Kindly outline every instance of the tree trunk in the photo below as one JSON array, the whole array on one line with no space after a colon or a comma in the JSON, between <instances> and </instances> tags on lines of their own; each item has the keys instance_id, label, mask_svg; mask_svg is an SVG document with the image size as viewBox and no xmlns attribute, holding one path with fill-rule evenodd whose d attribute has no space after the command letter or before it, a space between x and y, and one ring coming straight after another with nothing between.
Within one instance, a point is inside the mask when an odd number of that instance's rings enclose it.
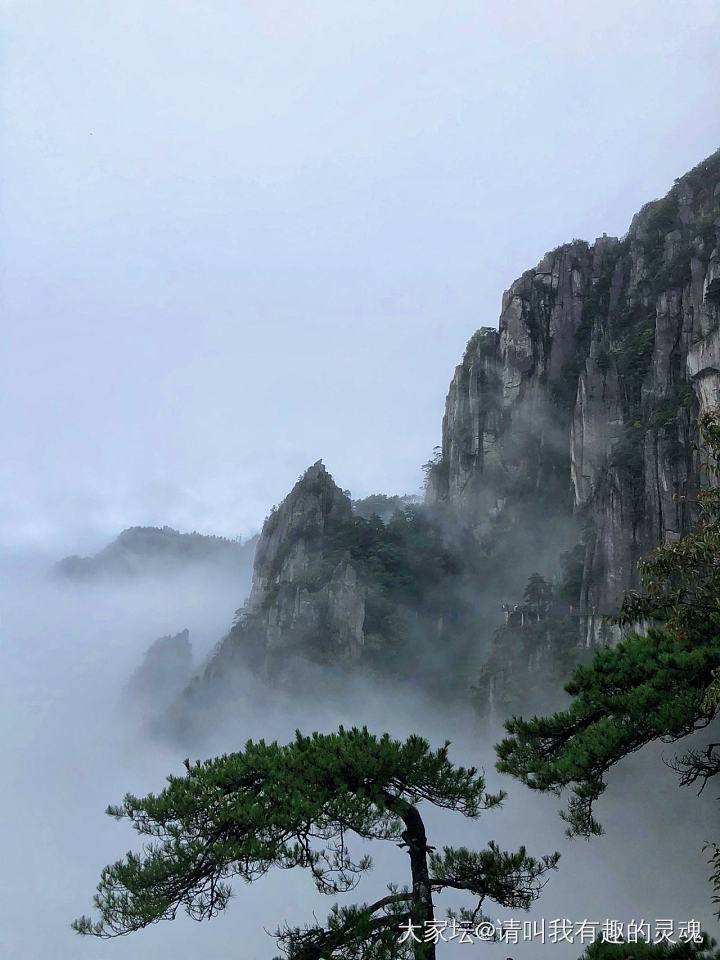
<instances>
[{"instance_id":1,"label":"tree trunk","mask_svg":"<svg viewBox=\"0 0 720 960\"><path fill-rule=\"evenodd\" d=\"M416 807L403 801L402 809L398 811L407 828L401 835L408 847L411 866L413 900L412 905L412 923L419 926L417 936L422 938L429 929L425 922L434 920L434 915L427 858L428 848L424 824ZM435 943L413 942L415 960L436 960Z\"/></svg>"}]
</instances>

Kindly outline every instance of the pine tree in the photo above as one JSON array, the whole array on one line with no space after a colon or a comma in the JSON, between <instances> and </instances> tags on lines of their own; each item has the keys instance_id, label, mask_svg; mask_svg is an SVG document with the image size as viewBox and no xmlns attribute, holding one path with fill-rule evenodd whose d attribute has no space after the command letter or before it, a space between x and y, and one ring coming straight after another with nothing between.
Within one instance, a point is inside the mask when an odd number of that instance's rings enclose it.
<instances>
[{"instance_id":1,"label":"pine tree","mask_svg":"<svg viewBox=\"0 0 720 960\"><path fill-rule=\"evenodd\" d=\"M677 543L661 545L639 565L645 592L627 594L617 620L626 627L646 622L646 633L632 632L615 647L599 651L590 665L577 667L565 689L574 699L568 709L548 717L513 718L505 724L511 736L498 745L498 770L514 775L535 790L557 792L570 787L573 793L567 810L561 814L568 823L568 834L589 836L603 831L594 814L594 805L606 786L606 774L614 764L651 741L675 741L710 724L720 705L720 486L720 413L706 413L699 423L710 484L698 495L699 521L695 530ZM675 762L683 784L704 783L720 772L720 744L710 743L705 750L691 750ZM720 850L712 843L715 888L720 892Z\"/></svg>"},{"instance_id":2,"label":"pine tree","mask_svg":"<svg viewBox=\"0 0 720 960\"><path fill-rule=\"evenodd\" d=\"M702 942L650 943L640 940L636 943L615 943L598 940L591 944L578 960L720 960L720 951L716 949L716 941L703 934Z\"/></svg>"},{"instance_id":3,"label":"pine tree","mask_svg":"<svg viewBox=\"0 0 720 960\"><path fill-rule=\"evenodd\" d=\"M551 601L553 596L552 586L548 584L543 576L536 572L529 577L524 593L523 598L528 604L534 604L538 618L539 620L541 608Z\"/></svg>"},{"instance_id":4,"label":"pine tree","mask_svg":"<svg viewBox=\"0 0 720 960\"><path fill-rule=\"evenodd\" d=\"M398 842L409 854L411 884L405 887L390 886L388 895L371 904L333 909L326 925L279 929L275 934L290 960L318 960L328 958L383 960L411 957L435 960L434 944L424 941L425 923L434 920L433 893L448 888L467 892L478 901L474 911L461 911L461 919L477 918L486 898L506 907L527 908L539 894L547 873L556 866L558 854L533 859L522 846L515 854L502 851L492 842L483 852L445 847L441 854L428 844L419 806L423 801L473 818L501 803L504 794L487 794L484 781L475 768L455 767L448 758L448 744L434 752L418 735L401 742L360 729L340 729L336 734L301 736L285 746L249 741L243 751L186 766L185 776L169 776L166 789L140 799L128 794L121 805L107 808L112 817L129 819L140 835L150 839L141 854L131 854L103 869L94 902L101 916L98 922L84 916L72 924L77 933L106 937L123 935L164 919L173 919L180 908L197 920L213 917L228 905L232 877L254 882L274 867L308 869L321 893L336 894L351 890L372 864L367 856L354 860L348 845L349 836ZM402 926L416 934L400 943Z\"/></svg>"}]
</instances>

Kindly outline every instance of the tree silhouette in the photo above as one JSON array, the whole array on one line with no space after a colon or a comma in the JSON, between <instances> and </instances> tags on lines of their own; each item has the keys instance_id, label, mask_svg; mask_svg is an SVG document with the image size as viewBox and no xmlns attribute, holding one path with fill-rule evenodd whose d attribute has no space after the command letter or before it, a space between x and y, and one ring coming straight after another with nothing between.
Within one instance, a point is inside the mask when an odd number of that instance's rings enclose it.
<instances>
[{"instance_id":1,"label":"tree silhouette","mask_svg":"<svg viewBox=\"0 0 720 960\"><path fill-rule=\"evenodd\" d=\"M388 895L373 903L333 909L326 925L280 929L275 934L290 960L339 958L435 960L435 945L425 940L426 925L435 919L432 892L450 889L468 892L477 901L473 910L460 911L461 919L478 918L485 899L507 907L527 908L540 893L547 872L556 866L558 854L532 859L522 846L515 854L501 851L493 842L482 852L444 847L441 854L429 845L419 807L422 801L475 818L484 810L500 805L504 794L487 794L483 777L473 768L455 767L448 758L448 744L435 751L418 735L401 742L370 734L366 728L340 729L336 734L301 736L285 746L248 741L243 751L186 766L185 776L169 776L166 789L141 799L128 794L120 806L107 808L110 816L129 819L141 835L151 839L140 855L132 853L103 869L94 901L101 919L80 918L72 924L77 933L108 937L123 935L164 919L173 919L181 906L195 920L210 918L228 906L231 877L255 882L273 867L308 869L321 893L336 894L351 890L372 864L367 855L355 860L348 846L349 836L398 842L409 854L411 885L404 887L391 886Z\"/></svg>"}]
</instances>

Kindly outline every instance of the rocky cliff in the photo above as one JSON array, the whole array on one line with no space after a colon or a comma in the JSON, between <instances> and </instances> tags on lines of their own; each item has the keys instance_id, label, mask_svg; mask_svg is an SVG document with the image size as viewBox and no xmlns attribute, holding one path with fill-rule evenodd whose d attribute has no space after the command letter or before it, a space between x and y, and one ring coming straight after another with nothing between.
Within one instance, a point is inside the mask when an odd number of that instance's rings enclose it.
<instances>
[{"instance_id":1,"label":"rocky cliff","mask_svg":"<svg viewBox=\"0 0 720 960\"><path fill-rule=\"evenodd\" d=\"M364 628L366 590L348 552L338 541L338 532L353 521L350 497L338 487L319 460L305 472L285 499L266 519L256 549L252 588L247 604L238 612L236 624L220 646L209 668L209 677L223 672L230 658L243 653L266 673L285 670L293 657L298 655L323 662L354 660L360 656L365 640Z\"/></svg>"},{"instance_id":2,"label":"rocky cliff","mask_svg":"<svg viewBox=\"0 0 720 960\"><path fill-rule=\"evenodd\" d=\"M702 482L701 457L694 444L697 414L720 401L720 151L676 182L668 196L641 209L623 239L604 236L591 244L576 240L549 253L504 293L498 330L485 326L472 336L449 387L439 452L428 465L426 503L377 495L354 506L319 461L307 470L281 505L268 516L257 546L251 596L202 674L190 685L175 713L180 718L214 699L224 683L232 699L237 668L259 674L275 685L298 680L301 664L375 672L387 679L466 696L471 685L482 713L494 702L503 712L556 695L563 676L601 640L610 639L604 617L615 612L625 590L636 583L636 561L660 541L682 537L694 523L692 499Z\"/></svg>"},{"instance_id":3,"label":"rocky cliff","mask_svg":"<svg viewBox=\"0 0 720 960\"><path fill-rule=\"evenodd\" d=\"M469 651L477 642L477 615L472 598L482 572L476 564L472 538L464 527L453 528L411 497L392 498L397 511L385 520L375 510L364 516L375 501L384 509L389 498L377 497L353 506L348 494L338 487L320 460L304 473L287 497L267 518L257 545L252 589L246 605L236 613L235 623L217 647L203 672L191 683L173 712L171 723L184 734L208 720L198 719L237 696L237 677L250 674L274 688L298 692L338 689L337 682L358 670L385 680L410 683L416 688L441 685L446 697L453 683L465 690L469 672L463 668Z\"/></svg>"},{"instance_id":4,"label":"rocky cliff","mask_svg":"<svg viewBox=\"0 0 720 960\"><path fill-rule=\"evenodd\" d=\"M547 518L572 512L584 527L585 558L579 606L588 616L589 641L602 614L612 613L626 589L636 583L636 560L660 541L682 537L693 521L692 505L682 499L694 495L700 482L694 428L698 413L720 400L720 151L678 180L665 198L648 204L636 215L625 238L601 237L592 244L576 240L545 255L536 268L526 272L504 293L498 329L482 328L472 338L450 384L443 423L441 452L429 466L428 501L450 505L467 519L486 550L517 517L518 510L539 504Z\"/></svg>"}]
</instances>

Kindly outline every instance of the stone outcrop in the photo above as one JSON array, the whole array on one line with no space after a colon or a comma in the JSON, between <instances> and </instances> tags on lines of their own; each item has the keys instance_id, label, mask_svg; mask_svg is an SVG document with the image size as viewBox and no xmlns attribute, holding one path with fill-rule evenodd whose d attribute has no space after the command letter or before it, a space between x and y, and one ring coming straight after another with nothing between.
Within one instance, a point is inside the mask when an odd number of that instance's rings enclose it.
<instances>
[{"instance_id":1,"label":"stone outcrop","mask_svg":"<svg viewBox=\"0 0 720 960\"><path fill-rule=\"evenodd\" d=\"M266 672L281 670L293 654L325 663L358 659L364 643L365 588L348 554L337 551L337 530L353 519L350 497L338 487L320 460L305 472L285 499L267 518L257 545L252 588L247 604L238 613L236 624L221 644L209 667L210 675L217 675L234 656L245 647L251 660Z\"/></svg>"},{"instance_id":2,"label":"stone outcrop","mask_svg":"<svg viewBox=\"0 0 720 960\"><path fill-rule=\"evenodd\" d=\"M237 695L235 667L259 673L274 684L296 684L301 663L369 670L388 678L409 680L419 689L434 676L441 689L463 691L475 681L475 702L508 708L517 692L525 705L543 688L556 690L563 673L613 635L603 618L615 612L623 593L637 583L637 560L661 541L680 538L694 525L693 502L704 476L694 442L697 416L720 400L720 151L675 183L668 196L641 209L624 238L602 237L591 244L576 240L549 253L504 293L498 330L485 326L472 336L449 387L439 452L429 464L426 503L420 507L406 498L370 497L354 506L319 461L307 470L281 505L268 516L257 545L251 595L205 669L187 688L174 713L179 719L218 701L224 680L228 703ZM533 571L547 576L548 598L515 603Z\"/></svg>"},{"instance_id":3,"label":"stone outcrop","mask_svg":"<svg viewBox=\"0 0 720 960\"><path fill-rule=\"evenodd\" d=\"M503 517L511 518L520 504L542 499L546 513L572 511L585 527L585 568L579 605L587 612L612 613L626 590L637 583L636 561L660 541L682 537L693 525L693 506L681 499L696 494L701 474L694 445L696 416L720 401L720 151L678 180L665 199L647 204L634 219L625 238L602 237L590 244L578 240L550 252L504 294L498 330L483 328L473 336L451 382L444 415L441 453L429 467L428 501L450 505L467 519L483 544L502 536Z\"/></svg>"}]
</instances>

